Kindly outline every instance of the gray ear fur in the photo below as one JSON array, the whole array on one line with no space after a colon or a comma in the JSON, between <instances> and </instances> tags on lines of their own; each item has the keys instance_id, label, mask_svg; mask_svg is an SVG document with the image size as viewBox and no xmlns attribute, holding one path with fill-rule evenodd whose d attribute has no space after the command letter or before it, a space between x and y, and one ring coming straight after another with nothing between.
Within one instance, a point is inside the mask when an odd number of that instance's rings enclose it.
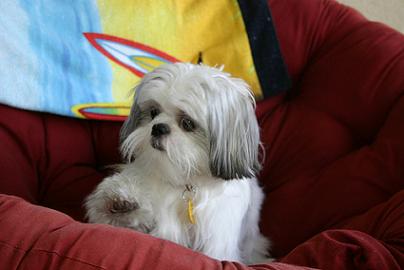
<instances>
[{"instance_id":1,"label":"gray ear fur","mask_svg":"<svg viewBox=\"0 0 404 270\"><path fill-rule=\"evenodd\" d=\"M231 94L226 94L219 95L219 101L210 101L211 106L210 111L209 128L210 132L210 168L212 175L216 176L225 180L255 177L261 168L258 156L260 141L259 129L255 114L255 106L251 96L242 95L241 93Z\"/></svg>"},{"instance_id":2,"label":"gray ear fur","mask_svg":"<svg viewBox=\"0 0 404 270\"><path fill-rule=\"evenodd\" d=\"M127 137L136 129L139 124L140 121L141 111L138 105L137 97L136 93L139 93L141 89L141 85L140 85L135 88L135 94L134 101L127 119L126 119L121 128L120 133L120 142L121 146L122 144Z\"/></svg>"}]
</instances>

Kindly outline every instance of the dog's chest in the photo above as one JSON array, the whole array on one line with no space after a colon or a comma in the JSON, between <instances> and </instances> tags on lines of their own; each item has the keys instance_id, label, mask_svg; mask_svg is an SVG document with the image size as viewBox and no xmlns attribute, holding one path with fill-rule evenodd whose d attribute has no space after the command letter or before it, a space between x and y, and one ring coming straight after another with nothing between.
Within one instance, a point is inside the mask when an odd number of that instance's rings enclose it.
<instances>
[{"instance_id":1,"label":"dog's chest","mask_svg":"<svg viewBox=\"0 0 404 270\"><path fill-rule=\"evenodd\" d=\"M238 187L235 188L228 184L226 185L218 185L213 187L203 188L198 187L194 192L190 192L185 189L174 189L170 187L163 190L160 185L159 191L153 192L153 210L156 220L157 227L150 233L157 237L169 240L196 250L202 250L207 240L218 229L235 226L239 226L246 211L246 206L240 198L246 196L242 194L249 190L248 188Z\"/></svg>"},{"instance_id":2,"label":"dog's chest","mask_svg":"<svg viewBox=\"0 0 404 270\"><path fill-rule=\"evenodd\" d=\"M150 233L154 236L172 241L182 245L190 247L193 246L195 231L197 224L192 224L197 221L192 222L190 218L190 213L196 219L195 210L198 206L198 200L197 196L190 197L190 196L185 197L183 190L175 190L171 188L164 190L160 188L159 192L153 192L153 198L152 200L154 216L156 220L156 228Z\"/></svg>"}]
</instances>

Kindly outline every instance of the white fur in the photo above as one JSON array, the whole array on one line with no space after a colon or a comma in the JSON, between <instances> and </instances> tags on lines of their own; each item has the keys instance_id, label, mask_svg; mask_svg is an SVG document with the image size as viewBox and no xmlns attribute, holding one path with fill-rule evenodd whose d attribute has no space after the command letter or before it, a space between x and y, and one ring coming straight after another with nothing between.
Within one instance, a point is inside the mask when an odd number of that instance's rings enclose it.
<instances>
[{"instance_id":1,"label":"white fur","mask_svg":"<svg viewBox=\"0 0 404 270\"><path fill-rule=\"evenodd\" d=\"M254 112L255 102L247 86L242 80L233 78L218 69L200 65L178 63L163 66L146 75L136 89L134 104L129 117L121 131L121 152L127 162L117 173L103 180L86 201L87 216L90 222L104 223L131 228L183 245L217 259L239 261L249 264L267 260L269 241L260 233L258 225L263 193L254 175L261 168L258 161L259 131ZM153 126L163 124L170 128L170 133L157 137L151 135ZM195 224L191 224L188 215L188 202L184 195L191 196L194 207ZM193 120L195 130L188 131L180 125L183 117ZM114 212L113 201L126 202L122 212ZM186 191L186 185L192 185L196 190L194 194ZM153 119L151 110L157 108L159 112ZM128 205L135 206L125 210Z\"/></svg>"}]
</instances>

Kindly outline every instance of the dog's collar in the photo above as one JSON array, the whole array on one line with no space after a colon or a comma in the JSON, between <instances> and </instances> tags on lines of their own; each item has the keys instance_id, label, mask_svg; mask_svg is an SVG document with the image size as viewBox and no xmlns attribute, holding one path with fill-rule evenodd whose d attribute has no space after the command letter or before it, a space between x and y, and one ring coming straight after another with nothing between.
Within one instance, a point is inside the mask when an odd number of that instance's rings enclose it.
<instances>
[{"instance_id":1,"label":"dog's collar","mask_svg":"<svg viewBox=\"0 0 404 270\"><path fill-rule=\"evenodd\" d=\"M194 210L193 203L197 190L196 186L189 184L187 184L182 194L182 199L187 202L187 211L189 222L192 224L196 224L195 218L194 215Z\"/></svg>"}]
</instances>

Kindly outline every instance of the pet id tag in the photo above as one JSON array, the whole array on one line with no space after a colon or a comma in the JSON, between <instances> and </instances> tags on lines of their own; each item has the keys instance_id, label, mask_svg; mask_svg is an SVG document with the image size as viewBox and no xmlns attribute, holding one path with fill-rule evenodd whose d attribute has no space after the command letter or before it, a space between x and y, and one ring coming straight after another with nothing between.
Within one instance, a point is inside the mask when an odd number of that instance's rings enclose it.
<instances>
[{"instance_id":1,"label":"pet id tag","mask_svg":"<svg viewBox=\"0 0 404 270\"><path fill-rule=\"evenodd\" d=\"M196 193L196 189L194 186L190 185L186 185L182 195L183 201L184 199L187 203L187 213L189 221L192 224L196 224L195 218L194 216L193 201Z\"/></svg>"}]
</instances>

